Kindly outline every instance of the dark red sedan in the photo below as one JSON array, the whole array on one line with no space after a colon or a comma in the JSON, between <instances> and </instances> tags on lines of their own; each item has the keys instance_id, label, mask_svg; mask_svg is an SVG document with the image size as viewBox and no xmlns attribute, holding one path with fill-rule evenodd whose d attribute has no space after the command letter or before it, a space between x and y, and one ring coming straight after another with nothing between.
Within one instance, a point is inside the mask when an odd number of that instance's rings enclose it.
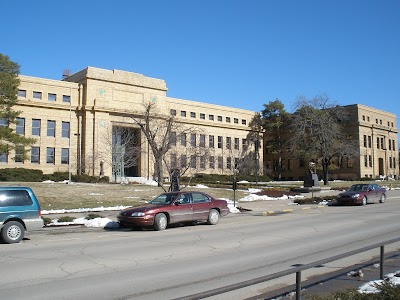
<instances>
[{"instance_id":1,"label":"dark red sedan","mask_svg":"<svg viewBox=\"0 0 400 300\"><path fill-rule=\"evenodd\" d=\"M121 211L117 218L122 227L152 227L156 230L165 230L169 224L191 222L205 221L209 224L214 225L218 223L220 217L229 214L229 210L227 206L227 201L216 199L202 192L186 191L180 191L161 194L144 206L127 208Z\"/></svg>"},{"instance_id":2,"label":"dark red sedan","mask_svg":"<svg viewBox=\"0 0 400 300\"><path fill-rule=\"evenodd\" d=\"M338 194L336 199L339 204L354 204L365 205L368 203L375 202L379 201L380 203L384 203L386 198L386 189L377 184L354 184L345 192Z\"/></svg>"}]
</instances>

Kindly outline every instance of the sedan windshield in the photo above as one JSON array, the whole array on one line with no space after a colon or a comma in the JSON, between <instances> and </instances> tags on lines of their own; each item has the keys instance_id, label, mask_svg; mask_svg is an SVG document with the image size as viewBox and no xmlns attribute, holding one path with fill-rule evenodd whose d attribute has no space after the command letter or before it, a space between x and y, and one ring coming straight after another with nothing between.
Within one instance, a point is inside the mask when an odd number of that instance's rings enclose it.
<instances>
[{"instance_id":1,"label":"sedan windshield","mask_svg":"<svg viewBox=\"0 0 400 300\"><path fill-rule=\"evenodd\" d=\"M166 194L162 194L158 196L154 199L149 202L149 204L163 205L167 205L171 204L174 199L176 198L177 194L175 193L168 193Z\"/></svg>"}]
</instances>

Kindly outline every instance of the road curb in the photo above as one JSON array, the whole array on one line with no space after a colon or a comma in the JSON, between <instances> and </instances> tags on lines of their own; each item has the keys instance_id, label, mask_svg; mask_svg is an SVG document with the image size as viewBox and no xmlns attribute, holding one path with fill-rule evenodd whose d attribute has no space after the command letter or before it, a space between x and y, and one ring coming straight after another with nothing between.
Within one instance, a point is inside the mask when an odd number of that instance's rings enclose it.
<instances>
[{"instance_id":1,"label":"road curb","mask_svg":"<svg viewBox=\"0 0 400 300\"><path fill-rule=\"evenodd\" d=\"M327 206L325 205L319 205L317 206L313 206L301 207L294 209L285 209L279 210L259 211L246 211L241 213L246 214L248 214L256 216L267 216L278 215L283 214L292 213L298 210L307 210L324 208Z\"/></svg>"}]
</instances>

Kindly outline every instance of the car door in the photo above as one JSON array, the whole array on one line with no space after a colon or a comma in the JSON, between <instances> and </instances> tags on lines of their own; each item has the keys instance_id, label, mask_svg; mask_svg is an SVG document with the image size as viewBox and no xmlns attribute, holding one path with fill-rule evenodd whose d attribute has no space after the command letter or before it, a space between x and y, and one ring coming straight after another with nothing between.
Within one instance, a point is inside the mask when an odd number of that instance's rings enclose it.
<instances>
[{"instance_id":1,"label":"car door","mask_svg":"<svg viewBox=\"0 0 400 300\"><path fill-rule=\"evenodd\" d=\"M174 205L171 212L170 213L170 222L172 223L187 222L191 222L193 219L193 205L192 200L191 193L183 193L178 195L174 202Z\"/></svg>"},{"instance_id":2,"label":"car door","mask_svg":"<svg viewBox=\"0 0 400 300\"><path fill-rule=\"evenodd\" d=\"M377 198L377 191L374 185L373 184L369 184L371 185L368 185L368 192L369 198L369 202L376 202Z\"/></svg>"},{"instance_id":3,"label":"car door","mask_svg":"<svg viewBox=\"0 0 400 300\"><path fill-rule=\"evenodd\" d=\"M211 207L211 202L210 198L206 195L202 193L198 192L194 192L192 193L193 205L193 219L196 220L206 220L208 219L208 215Z\"/></svg>"}]
</instances>

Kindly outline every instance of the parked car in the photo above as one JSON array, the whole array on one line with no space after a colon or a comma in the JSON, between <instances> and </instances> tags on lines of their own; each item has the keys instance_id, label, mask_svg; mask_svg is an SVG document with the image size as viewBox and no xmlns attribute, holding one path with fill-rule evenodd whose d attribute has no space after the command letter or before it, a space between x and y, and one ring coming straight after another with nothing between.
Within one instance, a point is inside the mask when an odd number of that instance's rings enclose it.
<instances>
[{"instance_id":1,"label":"parked car","mask_svg":"<svg viewBox=\"0 0 400 300\"><path fill-rule=\"evenodd\" d=\"M122 227L152 227L156 230L165 230L169 224L192 222L205 221L209 224L214 225L218 223L221 216L226 216L229 212L226 201L213 198L205 193L192 191L181 191L161 194L144 206L128 208L120 212L117 218Z\"/></svg>"},{"instance_id":2,"label":"parked car","mask_svg":"<svg viewBox=\"0 0 400 300\"><path fill-rule=\"evenodd\" d=\"M41 212L39 202L31 189L27 187L0 187L0 235L2 240L6 243L17 243L23 239L26 231L36 230L41 228L45 225L41 216Z\"/></svg>"},{"instance_id":3,"label":"parked car","mask_svg":"<svg viewBox=\"0 0 400 300\"><path fill-rule=\"evenodd\" d=\"M380 203L384 203L386 199L386 189L377 184L354 184L345 192L338 194L336 199L339 204L354 204L365 205L368 203L375 202L379 201Z\"/></svg>"}]
</instances>

